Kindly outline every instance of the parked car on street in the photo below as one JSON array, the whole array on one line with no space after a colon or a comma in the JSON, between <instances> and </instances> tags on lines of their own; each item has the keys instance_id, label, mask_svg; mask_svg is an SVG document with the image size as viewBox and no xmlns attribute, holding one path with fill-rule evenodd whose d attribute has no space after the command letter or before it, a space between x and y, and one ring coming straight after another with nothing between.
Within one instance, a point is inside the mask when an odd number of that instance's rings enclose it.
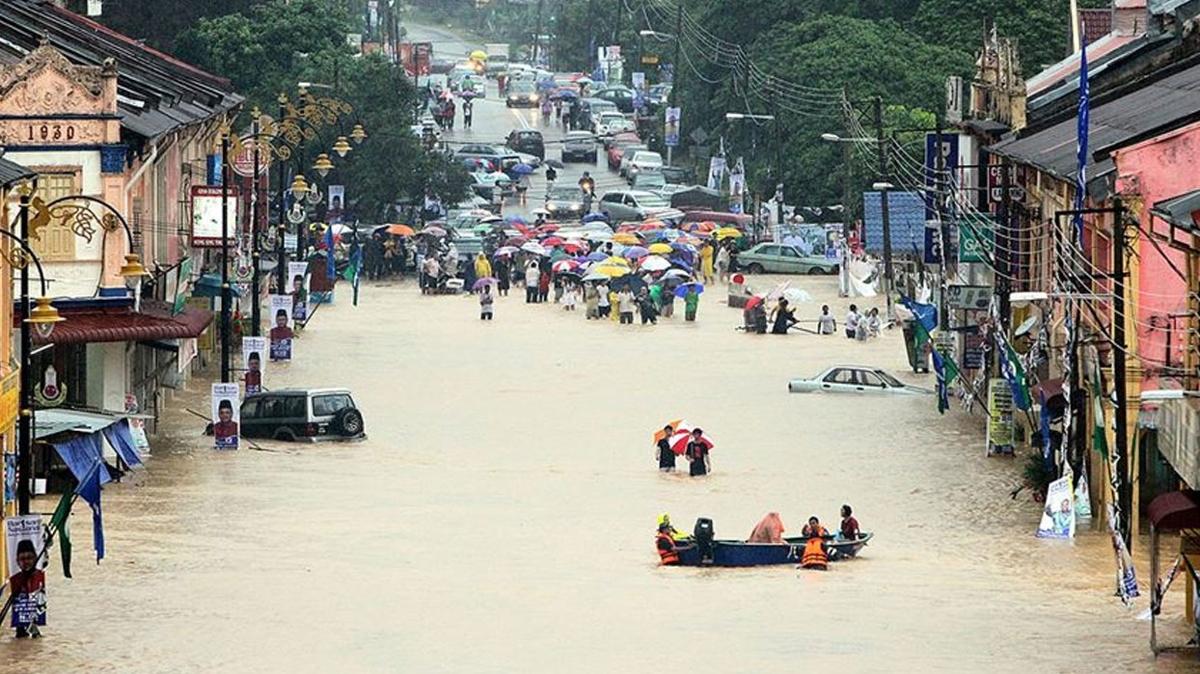
<instances>
[{"instance_id":1,"label":"parked car on street","mask_svg":"<svg viewBox=\"0 0 1200 674\"><path fill-rule=\"evenodd\" d=\"M300 440L315 441L325 439L350 439L366 437L363 415L356 406L349 390L341 388L314 388L310 389L286 389L248 395L240 407L240 431L244 438L265 438L290 441Z\"/></svg>"},{"instance_id":2,"label":"parked car on street","mask_svg":"<svg viewBox=\"0 0 1200 674\"><path fill-rule=\"evenodd\" d=\"M545 209L549 212L551 220L560 221L564 219L577 219L582 217L584 213L584 207L583 190L573 185L555 185L546 195Z\"/></svg>"},{"instance_id":3,"label":"parked car on street","mask_svg":"<svg viewBox=\"0 0 1200 674\"><path fill-rule=\"evenodd\" d=\"M631 179L639 173L646 172L658 172L663 167L664 163L662 156L657 152L646 150L638 150L631 158L626 169L626 175Z\"/></svg>"},{"instance_id":4,"label":"parked car on street","mask_svg":"<svg viewBox=\"0 0 1200 674\"><path fill-rule=\"evenodd\" d=\"M497 148L493 146L485 144L466 144L457 149L454 154L455 158L460 160L473 159L483 159L493 164L493 168L498 168L503 153Z\"/></svg>"},{"instance_id":5,"label":"parked car on street","mask_svg":"<svg viewBox=\"0 0 1200 674\"><path fill-rule=\"evenodd\" d=\"M660 172L649 172L644 172L633 174L630 179L630 187L636 190L656 192L664 188L667 184L665 179Z\"/></svg>"},{"instance_id":6,"label":"parked car on street","mask_svg":"<svg viewBox=\"0 0 1200 674\"><path fill-rule=\"evenodd\" d=\"M660 196L650 192L649 191L615 191L604 194L599 203L599 210L609 216L609 221L614 223L622 221L637 221L644 220L657 214L672 210L667 200Z\"/></svg>"},{"instance_id":7,"label":"parked car on street","mask_svg":"<svg viewBox=\"0 0 1200 674\"><path fill-rule=\"evenodd\" d=\"M645 148L645 144L640 140L636 134L628 133L622 133L615 136L607 142L606 154L608 166L610 170L620 170L622 159L629 147Z\"/></svg>"},{"instance_id":8,"label":"parked car on street","mask_svg":"<svg viewBox=\"0 0 1200 674\"><path fill-rule=\"evenodd\" d=\"M620 112L603 112L600 116L595 125L595 130L598 136L608 136L627 131L635 131L636 127L635 123Z\"/></svg>"},{"instance_id":9,"label":"parked car on street","mask_svg":"<svg viewBox=\"0 0 1200 674\"><path fill-rule=\"evenodd\" d=\"M663 166L660 171L668 184L672 184L687 185L693 183L693 177L691 173L688 169L676 166Z\"/></svg>"},{"instance_id":10,"label":"parked car on street","mask_svg":"<svg viewBox=\"0 0 1200 674\"><path fill-rule=\"evenodd\" d=\"M541 159L545 159L545 147L542 132L534 129L518 129L510 132L506 139L506 144L508 148L517 152L530 154L536 156Z\"/></svg>"},{"instance_id":11,"label":"parked car on street","mask_svg":"<svg viewBox=\"0 0 1200 674\"><path fill-rule=\"evenodd\" d=\"M787 386L790 393L815 392L844 393L879 393L903 395L921 395L932 394L931 389L905 384L883 370L867 366L837 365L828 368L813 378L800 378L791 380Z\"/></svg>"},{"instance_id":12,"label":"parked car on street","mask_svg":"<svg viewBox=\"0 0 1200 674\"><path fill-rule=\"evenodd\" d=\"M629 165L633 157L637 152L648 150L648 146L645 142L632 143L626 147L621 155L617 169L620 176L624 177L628 175L628 171Z\"/></svg>"},{"instance_id":13,"label":"parked car on street","mask_svg":"<svg viewBox=\"0 0 1200 674\"><path fill-rule=\"evenodd\" d=\"M760 274L766 272L819 275L836 273L838 269L838 262L821 256L806 256L798 249L792 246L767 242L759 244L744 252L738 254L737 260L738 266L754 274Z\"/></svg>"},{"instance_id":14,"label":"parked car on street","mask_svg":"<svg viewBox=\"0 0 1200 674\"><path fill-rule=\"evenodd\" d=\"M595 136L587 131L570 131L564 137L561 154L561 160L565 163L571 161L586 161L595 164L598 160L598 150Z\"/></svg>"}]
</instances>

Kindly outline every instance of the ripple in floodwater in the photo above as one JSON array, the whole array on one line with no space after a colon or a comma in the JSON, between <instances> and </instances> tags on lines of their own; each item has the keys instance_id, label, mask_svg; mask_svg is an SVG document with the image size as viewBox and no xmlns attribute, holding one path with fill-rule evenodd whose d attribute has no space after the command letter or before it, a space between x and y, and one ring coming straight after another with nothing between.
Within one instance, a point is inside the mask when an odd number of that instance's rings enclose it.
<instances>
[{"instance_id":1,"label":"ripple in floodwater","mask_svg":"<svg viewBox=\"0 0 1200 674\"><path fill-rule=\"evenodd\" d=\"M930 386L931 376L904 375L904 352L897 332L863 345L831 335L751 336L734 331L741 313L723 306L715 288L704 295L697 324L667 319L655 327L619 326L510 297L497 302L495 321L481 324L473 298L420 296L410 283L365 284L359 308L344 301L323 309L296 344L296 361L267 371L269 387L349 385L365 415L369 440L356 444L265 445L263 451L211 452L185 407L204 409L206 384L196 381L174 401L146 473L104 492L108 558L90 565L86 511L74 517L76 578L66 581L51 566L49 636L38 643L5 640L1 671L227 671L590 672L647 671L665 651L690 672L795 672L799 666L842 671L1184 671L1187 662L1149 657L1146 625L1112 598L1113 561L1106 536L1086 528L1073 544L1034 540L1039 505L1007 494L1019 478L1020 460L984 458L980 416L937 415L933 399L787 394L786 381L839 361L878 365ZM713 517L718 536L744 538L764 512L776 510L793 533L811 513L834 525L840 504L851 502L863 527L877 534L861 558L818 573L783 567L735 570L659 568L653 546L654 517L666 510L683 529L699 516ZM712 476L698 480L656 472L650 434L664 422L683 415L715 438ZM822 301L844 312L830 279L802 279L818 303L801 305L800 317L812 319ZM1167 603L1175 622L1183 597L1176 591Z\"/></svg>"}]
</instances>

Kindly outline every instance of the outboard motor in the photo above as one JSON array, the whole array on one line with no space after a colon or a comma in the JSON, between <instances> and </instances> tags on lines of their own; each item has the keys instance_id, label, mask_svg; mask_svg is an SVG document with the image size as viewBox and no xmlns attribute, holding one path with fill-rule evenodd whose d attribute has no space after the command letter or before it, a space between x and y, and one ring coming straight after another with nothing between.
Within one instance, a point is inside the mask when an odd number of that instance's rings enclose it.
<instances>
[{"instance_id":1,"label":"outboard motor","mask_svg":"<svg viewBox=\"0 0 1200 674\"><path fill-rule=\"evenodd\" d=\"M711 564L713 560L713 542L715 536L713 522L710 518L697 518L693 533L700 556L700 564Z\"/></svg>"}]
</instances>

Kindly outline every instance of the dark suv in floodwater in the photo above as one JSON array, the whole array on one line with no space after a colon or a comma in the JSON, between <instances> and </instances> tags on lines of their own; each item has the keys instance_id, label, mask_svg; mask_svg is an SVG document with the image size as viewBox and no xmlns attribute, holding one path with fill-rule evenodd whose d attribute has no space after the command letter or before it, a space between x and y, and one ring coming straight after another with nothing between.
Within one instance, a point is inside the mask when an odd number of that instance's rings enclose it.
<instances>
[{"instance_id":1,"label":"dark suv in floodwater","mask_svg":"<svg viewBox=\"0 0 1200 674\"><path fill-rule=\"evenodd\" d=\"M248 438L266 438L291 441L297 440L352 439L365 437L363 416L356 406L348 389L332 388L290 389L252 394L241 405L240 423L242 436Z\"/></svg>"}]
</instances>

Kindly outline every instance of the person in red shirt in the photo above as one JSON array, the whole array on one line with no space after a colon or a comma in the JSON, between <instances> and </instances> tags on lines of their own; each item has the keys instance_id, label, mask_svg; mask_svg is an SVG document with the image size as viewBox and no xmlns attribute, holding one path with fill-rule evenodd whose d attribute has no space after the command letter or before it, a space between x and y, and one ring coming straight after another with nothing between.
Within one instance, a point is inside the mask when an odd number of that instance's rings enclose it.
<instances>
[{"instance_id":1,"label":"person in red shirt","mask_svg":"<svg viewBox=\"0 0 1200 674\"><path fill-rule=\"evenodd\" d=\"M856 519L852 515L852 508L847 503L841 507L841 514L842 518L840 532L841 537L846 540L856 540L859 536L859 525Z\"/></svg>"}]
</instances>

